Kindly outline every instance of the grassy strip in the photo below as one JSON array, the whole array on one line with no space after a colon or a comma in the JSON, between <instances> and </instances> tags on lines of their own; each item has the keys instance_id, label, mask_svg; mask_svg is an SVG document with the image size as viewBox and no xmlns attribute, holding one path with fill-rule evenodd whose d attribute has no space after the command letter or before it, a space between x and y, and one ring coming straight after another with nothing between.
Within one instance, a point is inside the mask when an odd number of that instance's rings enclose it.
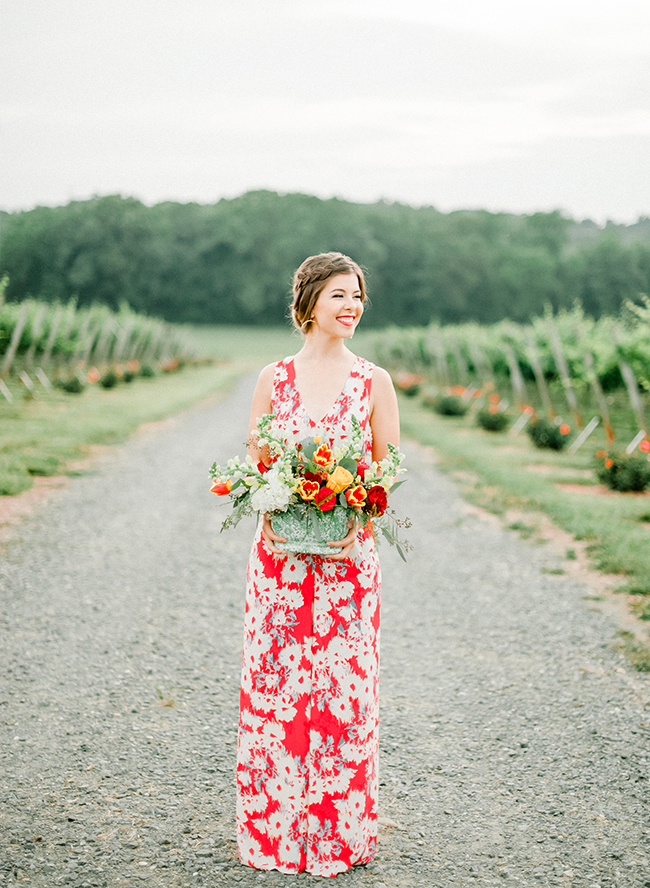
<instances>
[{"instance_id":1,"label":"grassy strip","mask_svg":"<svg viewBox=\"0 0 650 888\"><path fill-rule=\"evenodd\" d=\"M187 330L193 343L197 344L201 354L229 361L246 361L257 367L267 364L298 352L302 345L301 335L287 324L285 327L210 326L186 325L182 328Z\"/></svg>"},{"instance_id":2,"label":"grassy strip","mask_svg":"<svg viewBox=\"0 0 650 888\"><path fill-rule=\"evenodd\" d=\"M57 391L40 394L37 399L9 404L0 401L0 495L15 495L31 487L33 476L62 474L69 463L86 455L90 446L97 444L113 444L125 440L140 424L159 420L178 412L213 394L226 390L246 367L242 363L188 367L180 372L148 379L138 379L109 390L94 385L78 396Z\"/></svg>"},{"instance_id":3,"label":"grassy strip","mask_svg":"<svg viewBox=\"0 0 650 888\"><path fill-rule=\"evenodd\" d=\"M465 419L438 416L417 401L401 398L402 430L422 443L433 445L442 460L442 467L471 473L477 480L464 491L472 500L496 513L502 514L509 508L544 512L558 525L577 539L589 541L589 551L596 567L606 572L620 575L628 580L622 590L637 595L650 596L650 497L629 494L608 494L596 492L597 483L593 471L595 445L587 445L575 455L536 449L524 433L514 438L505 433L489 433L474 427ZM564 484L592 487L589 493L574 492L557 486ZM650 619L650 598L647 603L635 609L646 619Z\"/></svg>"}]
</instances>

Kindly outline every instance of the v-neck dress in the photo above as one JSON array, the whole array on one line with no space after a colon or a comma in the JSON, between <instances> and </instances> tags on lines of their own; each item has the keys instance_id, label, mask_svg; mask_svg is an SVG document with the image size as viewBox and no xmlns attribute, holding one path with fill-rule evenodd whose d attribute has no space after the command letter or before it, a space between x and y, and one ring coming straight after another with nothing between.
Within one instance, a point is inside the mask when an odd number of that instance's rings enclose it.
<instances>
[{"instance_id":1,"label":"v-neck dress","mask_svg":"<svg viewBox=\"0 0 650 888\"><path fill-rule=\"evenodd\" d=\"M371 525L359 532L352 556L338 562L316 555L272 556L257 529L248 566L237 764L237 839L241 862L259 869L294 873L305 871L317 876L334 876L356 864L368 863L375 855L377 830L378 682L380 598L380 572ZM371 462L372 437L369 420L370 393L374 364L357 357L343 389L328 415L315 424L306 413L296 383L292 357L276 364L272 398L275 428L284 438L297 440L317 434L335 443L350 435L352 415L357 417L362 428L365 460Z\"/></svg>"}]
</instances>

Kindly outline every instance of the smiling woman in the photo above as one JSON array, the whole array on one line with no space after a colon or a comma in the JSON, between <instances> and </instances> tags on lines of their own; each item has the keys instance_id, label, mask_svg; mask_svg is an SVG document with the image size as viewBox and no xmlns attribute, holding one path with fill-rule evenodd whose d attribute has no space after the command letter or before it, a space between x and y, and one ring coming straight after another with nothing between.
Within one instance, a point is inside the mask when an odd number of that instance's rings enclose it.
<instances>
[{"instance_id":1,"label":"smiling woman","mask_svg":"<svg viewBox=\"0 0 650 888\"><path fill-rule=\"evenodd\" d=\"M351 521L345 539L329 542L339 554L322 555L291 554L279 547L281 539L264 515L256 533L249 562L238 744L237 805L238 848L242 862L258 869L331 876L374 859L377 837L378 657L380 573L371 524L359 529ZM305 260L294 276L293 321L305 336L301 352L263 369L252 401L250 456L268 464L269 457L254 436L259 418L272 413L275 436L296 443L310 438L321 445L313 458L322 457L323 469L309 474L309 497L332 496L353 481L332 472L332 455L355 427L360 436L357 475L366 477L371 463L388 455L388 444L399 444L399 422L395 395L389 374L346 349L363 312L366 296L363 272L354 261L339 253L326 253Z\"/></svg>"}]
</instances>

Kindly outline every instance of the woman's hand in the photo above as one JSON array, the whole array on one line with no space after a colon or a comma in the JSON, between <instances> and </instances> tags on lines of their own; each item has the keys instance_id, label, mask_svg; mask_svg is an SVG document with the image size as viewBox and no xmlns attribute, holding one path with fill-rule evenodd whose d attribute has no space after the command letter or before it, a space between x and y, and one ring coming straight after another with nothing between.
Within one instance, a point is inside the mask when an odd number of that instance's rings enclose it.
<instances>
[{"instance_id":1,"label":"woman's hand","mask_svg":"<svg viewBox=\"0 0 650 888\"><path fill-rule=\"evenodd\" d=\"M262 536L267 547L272 553L277 556L286 557L287 553L285 550L277 548L275 545L276 542L287 542L286 538L281 537L274 532L272 528L268 513L264 513L262 517Z\"/></svg>"},{"instance_id":2,"label":"woman's hand","mask_svg":"<svg viewBox=\"0 0 650 888\"><path fill-rule=\"evenodd\" d=\"M331 541L326 544L332 547L342 547L342 551L337 554L322 556L330 560L342 560L349 557L354 547L357 536L357 524L356 519L349 519L348 524L349 532L343 540L331 542Z\"/></svg>"}]
</instances>

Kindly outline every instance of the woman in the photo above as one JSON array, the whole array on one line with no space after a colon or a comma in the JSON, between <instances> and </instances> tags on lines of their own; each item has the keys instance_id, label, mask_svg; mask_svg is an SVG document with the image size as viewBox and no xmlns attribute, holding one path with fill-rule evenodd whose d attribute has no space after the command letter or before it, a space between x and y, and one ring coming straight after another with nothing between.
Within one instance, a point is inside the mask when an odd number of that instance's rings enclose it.
<instances>
[{"instance_id":1,"label":"woman","mask_svg":"<svg viewBox=\"0 0 650 888\"><path fill-rule=\"evenodd\" d=\"M239 854L243 863L260 869L331 876L374 858L376 848L378 723L378 661L380 572L371 525L360 531L351 523L346 539L328 543L342 550L330 556L289 555L275 544L282 541L264 515L253 543L248 572L237 768L237 821ZM294 275L292 317L305 342L297 355L266 367L260 375L252 402L249 451L256 462L265 457L255 438L257 419L273 412L275 427L284 437L298 439L318 435L335 443L349 435L353 415L362 426L365 462L387 457L389 443L399 445L398 405L388 373L351 353L346 346L363 314L366 295L364 275L357 263L337 252L308 257Z\"/></svg>"}]
</instances>

